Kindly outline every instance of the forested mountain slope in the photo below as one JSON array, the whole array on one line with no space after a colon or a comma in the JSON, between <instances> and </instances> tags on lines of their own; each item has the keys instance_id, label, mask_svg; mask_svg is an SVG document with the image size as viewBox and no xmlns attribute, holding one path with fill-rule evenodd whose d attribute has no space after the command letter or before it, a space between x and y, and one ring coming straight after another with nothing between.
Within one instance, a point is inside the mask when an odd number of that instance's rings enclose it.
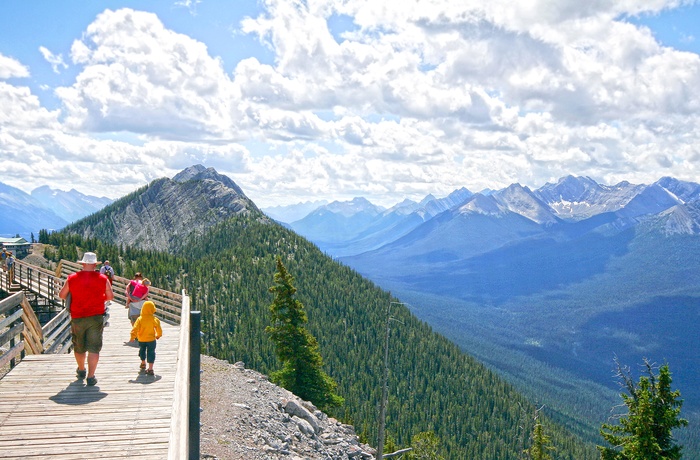
<instances>
[{"instance_id":1,"label":"forested mountain slope","mask_svg":"<svg viewBox=\"0 0 700 460\"><path fill-rule=\"evenodd\" d=\"M183 203L213 203L209 197L182 196L186 193L206 193L207 188L193 180L171 183L160 180L61 232L41 235L43 240L57 246L56 257L77 257L76 248L96 250L101 259L109 258L122 276L130 276L137 270L144 272L157 285L173 289L186 288L192 297L194 307L203 311L206 354L231 361L244 361L248 367L267 373L278 368L271 343L264 332L272 298L267 289L273 284L276 256L280 255L295 280L299 298L307 308L310 332L318 339L326 370L339 384L338 391L347 402L337 415L354 426L372 444L376 443L378 405L380 400L384 340L387 322L387 310L391 305L391 316L401 322L391 322L387 432L400 445L407 445L411 437L419 432L433 430L441 440L445 458L484 459L518 459L529 441L535 407L497 376L414 316L392 296L352 270L333 261L305 239L267 219L253 206L220 218L218 222L188 235L173 231L165 238L155 234L170 246L169 252L121 247L125 240L116 217L150 199L154 189L172 187L169 197ZM557 450L557 459L597 459L596 451L551 422L545 424ZM183 215L217 211L199 208L180 211Z\"/></svg>"}]
</instances>

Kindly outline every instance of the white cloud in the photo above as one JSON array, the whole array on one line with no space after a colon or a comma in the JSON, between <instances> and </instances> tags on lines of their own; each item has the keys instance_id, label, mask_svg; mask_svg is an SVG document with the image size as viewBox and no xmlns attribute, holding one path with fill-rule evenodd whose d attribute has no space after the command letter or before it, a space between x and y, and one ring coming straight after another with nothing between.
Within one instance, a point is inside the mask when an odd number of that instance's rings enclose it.
<instances>
[{"instance_id":1,"label":"white cloud","mask_svg":"<svg viewBox=\"0 0 700 460\"><path fill-rule=\"evenodd\" d=\"M40 45L39 50L46 61L50 63L55 74L56 73L60 73L60 67L64 68L64 69L68 67L66 63L65 63L61 54L56 55L46 48Z\"/></svg>"},{"instance_id":2,"label":"white cloud","mask_svg":"<svg viewBox=\"0 0 700 460\"><path fill-rule=\"evenodd\" d=\"M230 175L261 205L365 195L388 206L407 196L418 200L429 193L446 194L463 185L472 190L503 187L515 182L536 187L570 173L610 182L621 180L651 182L664 175L697 181L700 138L700 56L659 45L650 30L623 21L628 16L654 13L684 4L681 0L619 1L542 0L463 3L449 0L318 0L312 1L264 0L260 15L242 20L239 32L259 39L273 54L268 62L253 56L228 65L234 71L227 75L221 58L212 56L206 44L167 28L155 14L125 9L102 12L72 46L70 58L80 71L74 81L55 90L63 105L61 111L47 111L27 89L0 83L0 107L8 107L0 127L0 150L24 149L46 159L46 175L52 168L88 182L93 175L120 192L200 162ZM16 60L0 55L0 78L29 76L29 70ZM353 23L338 36L328 21L341 15ZM55 165L62 157L77 162L69 171ZM95 152L114 163L84 161ZM47 60L62 61L47 50ZM179 6L196 6L197 2L177 2ZM22 134L20 125L35 127Z\"/></svg>"},{"instance_id":3,"label":"white cloud","mask_svg":"<svg viewBox=\"0 0 700 460\"><path fill-rule=\"evenodd\" d=\"M210 56L205 45L186 36L167 30L154 14L123 9L118 11L105 10L88 28L82 40L74 42L71 52L74 63L85 66L71 87L57 88L56 93L64 102L67 112L66 123L75 129L100 132L123 131L145 134L160 138L199 139L236 137L233 125L241 115L232 104L233 88L219 60Z\"/></svg>"},{"instance_id":4,"label":"white cloud","mask_svg":"<svg viewBox=\"0 0 700 460\"><path fill-rule=\"evenodd\" d=\"M15 59L4 55L0 53L0 79L19 78L29 77L30 74L28 68Z\"/></svg>"}]
</instances>

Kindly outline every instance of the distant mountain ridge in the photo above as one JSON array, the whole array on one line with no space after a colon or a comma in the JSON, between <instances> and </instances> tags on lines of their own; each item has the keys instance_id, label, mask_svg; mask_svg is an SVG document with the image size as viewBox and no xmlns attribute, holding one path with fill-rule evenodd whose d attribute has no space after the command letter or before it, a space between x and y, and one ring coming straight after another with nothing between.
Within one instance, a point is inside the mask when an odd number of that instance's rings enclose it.
<instances>
[{"instance_id":1,"label":"distant mountain ridge","mask_svg":"<svg viewBox=\"0 0 700 460\"><path fill-rule=\"evenodd\" d=\"M386 211L363 198L345 202L335 202L318 207L299 220L285 222L292 229L316 243L320 248L336 257L353 256L391 244L442 213L459 208L460 212L504 217L506 212L513 212L541 226L546 234L546 228L559 229L569 224L616 212L614 222L600 228L601 232L616 228L621 229L636 225L644 216L657 215L677 205L681 206L700 197L700 185L666 177L650 185L635 185L625 181L612 186L602 185L587 177L566 176L554 184L548 183L536 190L514 184L501 190L475 194L464 188L456 190L447 197L438 200L430 194L420 204L407 199ZM688 232L695 228L691 223L677 221ZM593 219L587 224L595 228ZM437 244L450 245L449 240ZM692 214L688 214L685 219L693 219ZM282 206L276 212L283 212ZM504 245L511 240L503 240ZM681 230L667 229L672 232Z\"/></svg>"},{"instance_id":2,"label":"distant mountain ridge","mask_svg":"<svg viewBox=\"0 0 700 460\"><path fill-rule=\"evenodd\" d=\"M19 189L0 183L0 215L5 216L0 222L0 236L14 236L18 234L29 241L32 233L37 236L40 229L56 230L61 229L69 223L97 211L113 201L108 198L85 195L75 190L67 192L52 189L47 186L38 187L28 194Z\"/></svg>"},{"instance_id":3,"label":"distant mountain ridge","mask_svg":"<svg viewBox=\"0 0 700 460\"><path fill-rule=\"evenodd\" d=\"M63 218L69 222L74 222L105 207L115 201L104 196L100 197L83 194L73 189L67 192L59 190L54 190L47 186L43 186L32 190L31 195L34 198L47 208L52 210Z\"/></svg>"}]
</instances>

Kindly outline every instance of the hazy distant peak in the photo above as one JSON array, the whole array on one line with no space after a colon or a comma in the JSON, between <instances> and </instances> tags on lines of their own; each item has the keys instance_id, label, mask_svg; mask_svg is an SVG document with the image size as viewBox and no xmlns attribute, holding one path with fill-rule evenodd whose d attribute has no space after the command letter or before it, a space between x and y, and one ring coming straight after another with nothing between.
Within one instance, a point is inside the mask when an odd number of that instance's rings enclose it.
<instances>
[{"instance_id":1,"label":"hazy distant peak","mask_svg":"<svg viewBox=\"0 0 700 460\"><path fill-rule=\"evenodd\" d=\"M475 213L490 216L494 216L498 217L503 215L506 210L494 197L493 195L486 196L481 194L476 194L469 200L459 208L459 212L463 214Z\"/></svg>"},{"instance_id":2,"label":"hazy distant peak","mask_svg":"<svg viewBox=\"0 0 700 460\"><path fill-rule=\"evenodd\" d=\"M515 213L520 214L537 223L544 224L555 224L558 220L554 214L554 210L533 193L529 188L518 184L514 184L502 190L491 195L503 208Z\"/></svg>"},{"instance_id":3,"label":"hazy distant peak","mask_svg":"<svg viewBox=\"0 0 700 460\"><path fill-rule=\"evenodd\" d=\"M576 220L581 220L603 212L614 212L623 208L638 194L647 186L634 185L624 181L612 186L601 185L588 177L578 177L570 175L560 179L556 184L548 183L534 192L537 197L545 203L561 218Z\"/></svg>"},{"instance_id":4,"label":"hazy distant peak","mask_svg":"<svg viewBox=\"0 0 700 460\"><path fill-rule=\"evenodd\" d=\"M385 214L394 213L401 215L406 215L411 213L422 207L419 203L409 199L404 199L402 202L398 203L385 211Z\"/></svg>"},{"instance_id":5,"label":"hazy distant peak","mask_svg":"<svg viewBox=\"0 0 700 460\"><path fill-rule=\"evenodd\" d=\"M670 177L661 177L655 184L663 188L676 197L681 202L686 203L700 199L700 185L696 183L683 181Z\"/></svg>"},{"instance_id":6,"label":"hazy distant peak","mask_svg":"<svg viewBox=\"0 0 700 460\"><path fill-rule=\"evenodd\" d=\"M436 200L436 197L430 193L419 202L419 204L422 208L424 206L428 203L432 201Z\"/></svg>"},{"instance_id":7,"label":"hazy distant peak","mask_svg":"<svg viewBox=\"0 0 700 460\"><path fill-rule=\"evenodd\" d=\"M361 197L356 197L349 201L335 201L327 205L322 207L322 209L348 217L352 216L358 213L380 214L385 208L373 204L365 198Z\"/></svg>"}]
</instances>

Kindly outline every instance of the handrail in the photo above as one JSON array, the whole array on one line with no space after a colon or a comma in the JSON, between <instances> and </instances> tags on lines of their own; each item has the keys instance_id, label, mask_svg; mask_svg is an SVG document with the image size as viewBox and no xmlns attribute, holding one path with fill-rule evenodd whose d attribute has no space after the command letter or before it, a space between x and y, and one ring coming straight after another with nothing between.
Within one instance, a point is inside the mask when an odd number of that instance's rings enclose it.
<instances>
[{"instance_id":1,"label":"handrail","mask_svg":"<svg viewBox=\"0 0 700 460\"><path fill-rule=\"evenodd\" d=\"M65 305L64 300L58 296L64 280L51 271L19 260L15 262L15 280L21 286L36 294L49 300L57 305ZM70 332L70 316L64 308L58 315L41 328L37 319L32 329L37 337L43 338L43 344L41 350L36 349L36 353L61 353L69 351L71 347ZM27 302L25 309L35 316L33 311Z\"/></svg>"},{"instance_id":2,"label":"handrail","mask_svg":"<svg viewBox=\"0 0 700 460\"><path fill-rule=\"evenodd\" d=\"M9 363L11 369L17 365L24 357L25 353L28 351L34 354L39 354L43 352L43 335L37 319L23 292L19 292L0 301L0 314L3 318L0 322L0 330L8 329L0 335L0 347L4 349L7 344L8 349L0 355L0 368Z\"/></svg>"},{"instance_id":3,"label":"handrail","mask_svg":"<svg viewBox=\"0 0 700 460\"><path fill-rule=\"evenodd\" d=\"M180 460L186 457L189 450L189 435L188 431L189 409L188 405L190 364L189 356L190 344L190 300L183 289L182 300L182 314L179 335L179 347L177 357L174 391L174 401L171 419L171 425L169 443L169 460Z\"/></svg>"},{"instance_id":4,"label":"handrail","mask_svg":"<svg viewBox=\"0 0 700 460\"><path fill-rule=\"evenodd\" d=\"M22 359L24 354L24 342L19 338L24 330L24 323L21 319L23 312L20 307L24 294L20 292L0 301L0 315L4 315L4 319L0 320L0 330L10 328L7 332L0 334L0 347L4 348L8 344L8 350L0 354L0 367L3 367L9 363L11 368L15 367L17 358Z\"/></svg>"},{"instance_id":5,"label":"handrail","mask_svg":"<svg viewBox=\"0 0 700 460\"><path fill-rule=\"evenodd\" d=\"M178 294L150 285L148 298L156 303L158 308L156 315L162 320L170 324L179 324L182 317L182 309L183 295ZM112 286L116 300L124 304L126 299L125 293L126 287L131 280L120 276L114 275ZM67 278L68 275L81 270L82 266L78 263L62 259L59 263L56 273L60 273L62 278Z\"/></svg>"}]
</instances>

